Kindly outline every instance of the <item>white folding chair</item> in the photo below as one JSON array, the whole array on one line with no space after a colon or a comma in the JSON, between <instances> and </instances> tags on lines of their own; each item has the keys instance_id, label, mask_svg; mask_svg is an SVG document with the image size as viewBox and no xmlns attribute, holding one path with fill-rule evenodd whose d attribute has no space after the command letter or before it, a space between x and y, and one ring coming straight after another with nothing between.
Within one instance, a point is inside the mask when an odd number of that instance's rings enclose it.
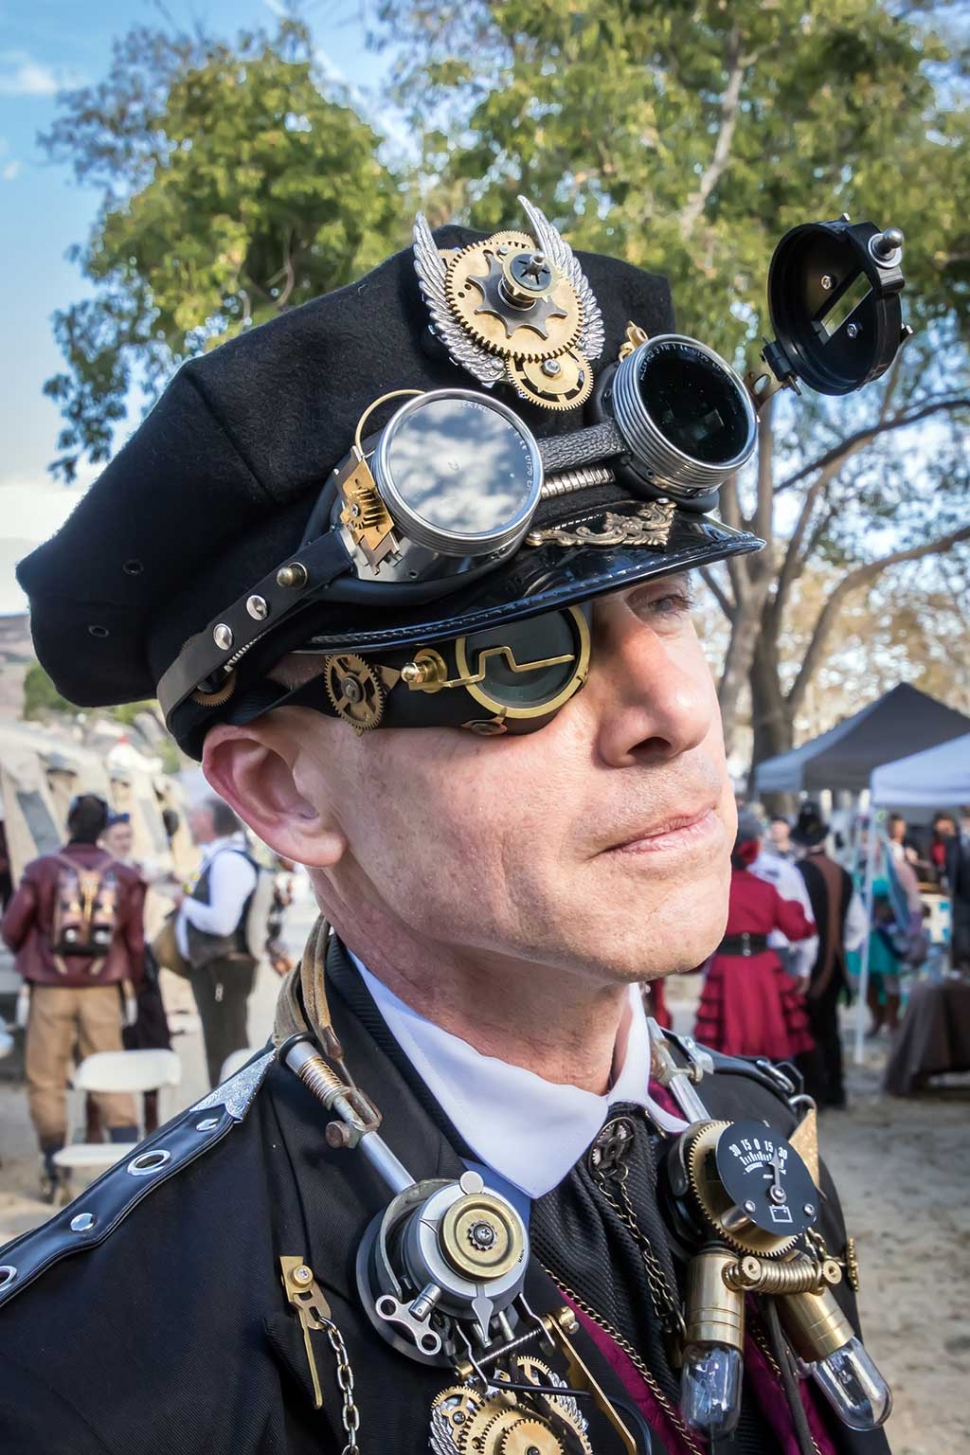
<instances>
[{"instance_id":1,"label":"white folding chair","mask_svg":"<svg viewBox=\"0 0 970 1455\"><path fill-rule=\"evenodd\" d=\"M257 1052L259 1048L253 1047L245 1047L232 1052L225 1060L220 1070L219 1083L223 1083L238 1072Z\"/></svg>"},{"instance_id":2,"label":"white folding chair","mask_svg":"<svg viewBox=\"0 0 970 1455\"><path fill-rule=\"evenodd\" d=\"M127 1093L137 1096L142 1093L177 1086L181 1080L181 1061L175 1052L161 1048L95 1053L80 1063L73 1074L72 1085L78 1093ZM105 1169L131 1153L139 1143L112 1143L69 1142L55 1154L53 1159L57 1167L89 1171ZM159 1105L160 1123L166 1119Z\"/></svg>"}]
</instances>

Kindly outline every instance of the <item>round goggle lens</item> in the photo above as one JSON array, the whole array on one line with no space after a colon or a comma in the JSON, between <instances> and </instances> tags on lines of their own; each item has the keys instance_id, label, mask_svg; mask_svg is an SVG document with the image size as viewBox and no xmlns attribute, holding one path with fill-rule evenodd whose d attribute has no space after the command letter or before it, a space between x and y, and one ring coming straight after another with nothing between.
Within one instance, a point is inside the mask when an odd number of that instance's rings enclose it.
<instances>
[{"instance_id":1,"label":"round goggle lens","mask_svg":"<svg viewBox=\"0 0 970 1455\"><path fill-rule=\"evenodd\" d=\"M749 442L750 418L737 384L709 355L687 343L679 341L659 344L653 351L644 350L637 379L641 400L653 422L674 447L685 455L709 465L723 465L737 458Z\"/></svg>"},{"instance_id":2,"label":"round goggle lens","mask_svg":"<svg viewBox=\"0 0 970 1455\"><path fill-rule=\"evenodd\" d=\"M476 633L456 643L459 670L464 677L481 677L477 683L470 683L467 690L482 704L496 713L504 709L510 718L538 716L559 707L586 679L589 636L585 615L577 607L568 611L558 612Z\"/></svg>"},{"instance_id":3,"label":"round goggle lens","mask_svg":"<svg viewBox=\"0 0 970 1455\"><path fill-rule=\"evenodd\" d=\"M457 391L416 401L402 409L385 431L374 459L376 477L391 514L414 539L438 552L455 555L499 549L514 539L527 525L541 489L542 471L535 441L506 407Z\"/></svg>"}]
</instances>

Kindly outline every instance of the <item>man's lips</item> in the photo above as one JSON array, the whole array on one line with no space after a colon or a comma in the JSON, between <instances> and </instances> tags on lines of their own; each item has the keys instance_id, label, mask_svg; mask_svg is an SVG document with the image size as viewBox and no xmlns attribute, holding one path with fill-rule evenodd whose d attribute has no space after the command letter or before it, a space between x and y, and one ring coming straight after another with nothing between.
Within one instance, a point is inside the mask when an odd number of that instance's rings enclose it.
<instances>
[{"instance_id":1,"label":"man's lips","mask_svg":"<svg viewBox=\"0 0 970 1455\"><path fill-rule=\"evenodd\" d=\"M694 844L700 845L720 828L720 821L711 805L707 804L691 812L670 816L647 827L637 829L620 841L608 847L604 852L641 853L661 853L673 849L681 849Z\"/></svg>"}]
</instances>

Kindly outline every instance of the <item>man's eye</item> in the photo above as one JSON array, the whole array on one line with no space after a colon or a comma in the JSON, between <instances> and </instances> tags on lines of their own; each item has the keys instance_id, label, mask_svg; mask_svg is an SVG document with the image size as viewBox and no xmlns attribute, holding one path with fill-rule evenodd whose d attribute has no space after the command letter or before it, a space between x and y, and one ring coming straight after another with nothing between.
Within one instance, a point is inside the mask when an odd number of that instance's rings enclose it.
<instances>
[{"instance_id":1,"label":"man's eye","mask_svg":"<svg viewBox=\"0 0 970 1455\"><path fill-rule=\"evenodd\" d=\"M648 610L652 613L661 616L671 616L689 612L693 604L693 598L686 592L672 592L650 601Z\"/></svg>"}]
</instances>

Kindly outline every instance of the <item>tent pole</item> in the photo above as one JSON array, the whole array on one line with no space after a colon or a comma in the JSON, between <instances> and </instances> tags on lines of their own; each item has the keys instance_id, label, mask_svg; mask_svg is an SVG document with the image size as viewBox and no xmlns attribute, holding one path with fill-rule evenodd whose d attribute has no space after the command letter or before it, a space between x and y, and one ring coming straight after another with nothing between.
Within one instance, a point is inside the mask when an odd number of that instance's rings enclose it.
<instances>
[{"instance_id":1,"label":"tent pole","mask_svg":"<svg viewBox=\"0 0 970 1455\"><path fill-rule=\"evenodd\" d=\"M854 1062L857 1066L863 1064L863 1050L869 976L870 942L872 919L873 887L877 840L876 815L874 809L870 814L867 844L867 858L863 897L868 925L868 929L862 948L855 1034Z\"/></svg>"}]
</instances>

